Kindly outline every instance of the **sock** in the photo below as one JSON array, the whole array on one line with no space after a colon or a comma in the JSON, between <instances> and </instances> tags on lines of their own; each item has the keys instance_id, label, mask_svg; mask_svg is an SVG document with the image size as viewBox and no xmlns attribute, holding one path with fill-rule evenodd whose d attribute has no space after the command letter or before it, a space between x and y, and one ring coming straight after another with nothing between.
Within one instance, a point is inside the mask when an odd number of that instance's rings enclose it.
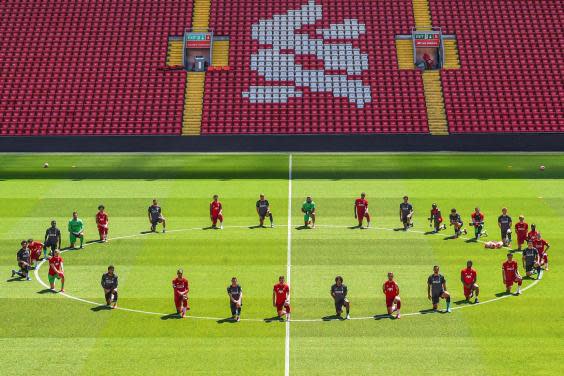
<instances>
[{"instance_id":1,"label":"sock","mask_svg":"<svg viewBox=\"0 0 564 376\"><path fill-rule=\"evenodd\" d=\"M23 273L20 271L16 271L16 274L20 276L20 277L24 277Z\"/></svg>"},{"instance_id":2,"label":"sock","mask_svg":"<svg viewBox=\"0 0 564 376\"><path fill-rule=\"evenodd\" d=\"M106 302L111 302L111 292L107 292L106 294L105 292L105 296Z\"/></svg>"},{"instance_id":3,"label":"sock","mask_svg":"<svg viewBox=\"0 0 564 376\"><path fill-rule=\"evenodd\" d=\"M113 294L114 296L113 302L116 303L117 303L118 299L118 292L116 291L115 290Z\"/></svg>"},{"instance_id":4,"label":"sock","mask_svg":"<svg viewBox=\"0 0 564 376\"><path fill-rule=\"evenodd\" d=\"M61 289L64 289L64 278L65 277L61 278Z\"/></svg>"},{"instance_id":5,"label":"sock","mask_svg":"<svg viewBox=\"0 0 564 376\"><path fill-rule=\"evenodd\" d=\"M80 245L82 248L84 240L84 239L83 235L81 238L80 236Z\"/></svg>"},{"instance_id":6,"label":"sock","mask_svg":"<svg viewBox=\"0 0 564 376\"><path fill-rule=\"evenodd\" d=\"M446 300L446 305L447 311L450 307L450 297L447 297Z\"/></svg>"},{"instance_id":7,"label":"sock","mask_svg":"<svg viewBox=\"0 0 564 376\"><path fill-rule=\"evenodd\" d=\"M43 250L43 258L46 259L47 257L47 250L46 246Z\"/></svg>"},{"instance_id":8,"label":"sock","mask_svg":"<svg viewBox=\"0 0 564 376\"><path fill-rule=\"evenodd\" d=\"M269 214L270 223L273 224L273 215L271 214Z\"/></svg>"}]
</instances>

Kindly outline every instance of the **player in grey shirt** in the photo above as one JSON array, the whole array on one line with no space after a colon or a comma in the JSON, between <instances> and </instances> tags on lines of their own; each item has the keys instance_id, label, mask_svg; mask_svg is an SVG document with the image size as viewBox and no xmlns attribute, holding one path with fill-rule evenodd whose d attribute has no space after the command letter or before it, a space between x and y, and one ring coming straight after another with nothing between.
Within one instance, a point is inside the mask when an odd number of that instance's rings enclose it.
<instances>
[{"instance_id":1,"label":"player in grey shirt","mask_svg":"<svg viewBox=\"0 0 564 376\"><path fill-rule=\"evenodd\" d=\"M540 274L539 256L538 251L533 245L533 241L529 239L528 246L522 252L522 256L523 266L526 272L526 274L529 278L533 274L533 270Z\"/></svg>"},{"instance_id":2,"label":"player in grey shirt","mask_svg":"<svg viewBox=\"0 0 564 376\"><path fill-rule=\"evenodd\" d=\"M21 247L19 251L18 249L17 256L17 260L20 271L12 270L12 279L16 275L21 276L19 277L24 278L28 281L32 279L29 276L29 272L31 268L31 254L26 242L25 240L21 242Z\"/></svg>"},{"instance_id":3,"label":"player in grey shirt","mask_svg":"<svg viewBox=\"0 0 564 376\"><path fill-rule=\"evenodd\" d=\"M439 273L439 266L435 265L433 268L433 273L428 278L428 299L432 301L433 306L433 310L437 310L439 301L441 298L446 300L446 312L451 312L450 303L450 295L447 290L446 285L446 280L444 276Z\"/></svg>"},{"instance_id":4,"label":"player in grey shirt","mask_svg":"<svg viewBox=\"0 0 564 376\"><path fill-rule=\"evenodd\" d=\"M111 307L115 309L117 307L118 293L117 289L118 287L118 276L114 272L114 265L109 265L107 271L108 269L107 273L104 273L101 280L101 285L103 289L105 294L106 304Z\"/></svg>"},{"instance_id":5,"label":"player in grey shirt","mask_svg":"<svg viewBox=\"0 0 564 376\"><path fill-rule=\"evenodd\" d=\"M259 227L264 227L264 220L266 216L269 216L270 224L270 228L274 227L273 219L273 215L270 211L269 201L265 199L265 195L264 194L260 194L259 199L256 203L256 210L259 217Z\"/></svg>"},{"instance_id":6,"label":"player in grey shirt","mask_svg":"<svg viewBox=\"0 0 564 376\"><path fill-rule=\"evenodd\" d=\"M342 310L343 305L346 310L346 319L349 320L350 318L350 303L347 297L348 290L346 285L343 284L343 279L340 275L335 278L335 283L331 287L330 293L334 300L336 315L341 318Z\"/></svg>"},{"instance_id":7,"label":"player in grey shirt","mask_svg":"<svg viewBox=\"0 0 564 376\"><path fill-rule=\"evenodd\" d=\"M508 210L505 206L502 210L502 214L498 218L498 225L501 231L501 239L504 245L504 246L508 246L511 242L511 233L512 221L511 217L507 214Z\"/></svg>"}]
</instances>

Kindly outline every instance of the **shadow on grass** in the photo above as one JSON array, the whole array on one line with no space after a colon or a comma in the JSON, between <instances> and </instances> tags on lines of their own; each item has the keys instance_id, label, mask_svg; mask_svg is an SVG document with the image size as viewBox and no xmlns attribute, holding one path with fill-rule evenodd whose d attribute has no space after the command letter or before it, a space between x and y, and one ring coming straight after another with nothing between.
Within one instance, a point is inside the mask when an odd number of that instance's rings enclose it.
<instances>
[{"instance_id":1,"label":"shadow on grass","mask_svg":"<svg viewBox=\"0 0 564 376\"><path fill-rule=\"evenodd\" d=\"M407 230L403 227L397 227L399 228L394 228L393 231L405 231Z\"/></svg>"},{"instance_id":2,"label":"shadow on grass","mask_svg":"<svg viewBox=\"0 0 564 376\"><path fill-rule=\"evenodd\" d=\"M469 300L463 299L457 301L455 301L454 304L457 305L463 305L472 304Z\"/></svg>"},{"instance_id":3,"label":"shadow on grass","mask_svg":"<svg viewBox=\"0 0 564 376\"><path fill-rule=\"evenodd\" d=\"M55 294L56 292L48 288L44 288L46 289L43 289L39 291L37 291L37 294Z\"/></svg>"},{"instance_id":4,"label":"shadow on grass","mask_svg":"<svg viewBox=\"0 0 564 376\"><path fill-rule=\"evenodd\" d=\"M378 314L373 316L374 318L374 320L381 320L385 319L394 320L395 318L395 317L389 314L385 313L386 314Z\"/></svg>"},{"instance_id":5,"label":"shadow on grass","mask_svg":"<svg viewBox=\"0 0 564 376\"><path fill-rule=\"evenodd\" d=\"M98 240L94 240L86 241L85 244L101 243L104 243L101 240L97 239Z\"/></svg>"},{"instance_id":6,"label":"shadow on grass","mask_svg":"<svg viewBox=\"0 0 564 376\"><path fill-rule=\"evenodd\" d=\"M109 306L105 305L98 305L100 306L96 306L92 308L91 307L91 311L95 312L106 311L110 311L113 309Z\"/></svg>"},{"instance_id":7,"label":"shadow on grass","mask_svg":"<svg viewBox=\"0 0 564 376\"><path fill-rule=\"evenodd\" d=\"M267 228L266 226L262 225L263 226L259 225L254 225L252 226L247 227L250 229Z\"/></svg>"},{"instance_id":8,"label":"shadow on grass","mask_svg":"<svg viewBox=\"0 0 564 376\"><path fill-rule=\"evenodd\" d=\"M457 236L455 235L450 235L452 236L447 236L442 239L444 240L452 240L457 239ZM466 242L468 242L467 240Z\"/></svg>"},{"instance_id":9,"label":"shadow on grass","mask_svg":"<svg viewBox=\"0 0 564 376\"><path fill-rule=\"evenodd\" d=\"M174 320L178 319L182 319L182 317L177 313L173 313L169 314L166 314L168 315L161 316L161 320L165 320L174 319Z\"/></svg>"},{"instance_id":10,"label":"shadow on grass","mask_svg":"<svg viewBox=\"0 0 564 376\"><path fill-rule=\"evenodd\" d=\"M268 323L275 322L283 322L285 321L282 317L276 316L275 316L268 318L264 318L264 322Z\"/></svg>"},{"instance_id":11,"label":"shadow on grass","mask_svg":"<svg viewBox=\"0 0 564 376\"><path fill-rule=\"evenodd\" d=\"M510 295L514 295L510 292L503 291L495 294L496 297L500 297Z\"/></svg>"},{"instance_id":12,"label":"shadow on grass","mask_svg":"<svg viewBox=\"0 0 564 376\"><path fill-rule=\"evenodd\" d=\"M156 231L148 230L144 231L141 231L140 234L148 234L153 232L157 232Z\"/></svg>"},{"instance_id":13,"label":"shadow on grass","mask_svg":"<svg viewBox=\"0 0 564 376\"><path fill-rule=\"evenodd\" d=\"M231 323L232 324L237 323L237 321L231 317L226 318L215 321L219 324L227 323Z\"/></svg>"},{"instance_id":14,"label":"shadow on grass","mask_svg":"<svg viewBox=\"0 0 564 376\"><path fill-rule=\"evenodd\" d=\"M423 315L427 314L442 313L441 311L431 308L429 309L424 309L419 311L419 313Z\"/></svg>"},{"instance_id":15,"label":"shadow on grass","mask_svg":"<svg viewBox=\"0 0 564 376\"><path fill-rule=\"evenodd\" d=\"M206 226L208 227L203 227L202 230L217 230L220 229L216 226L217 227L212 226Z\"/></svg>"},{"instance_id":16,"label":"shadow on grass","mask_svg":"<svg viewBox=\"0 0 564 376\"><path fill-rule=\"evenodd\" d=\"M324 321L342 321L345 319L341 316L335 315L330 315L320 318Z\"/></svg>"},{"instance_id":17,"label":"shadow on grass","mask_svg":"<svg viewBox=\"0 0 564 376\"><path fill-rule=\"evenodd\" d=\"M476 243L478 240L475 238L472 238L465 240L465 243Z\"/></svg>"},{"instance_id":18,"label":"shadow on grass","mask_svg":"<svg viewBox=\"0 0 564 376\"><path fill-rule=\"evenodd\" d=\"M297 230L311 230L312 228L308 226L302 225L295 228Z\"/></svg>"}]
</instances>

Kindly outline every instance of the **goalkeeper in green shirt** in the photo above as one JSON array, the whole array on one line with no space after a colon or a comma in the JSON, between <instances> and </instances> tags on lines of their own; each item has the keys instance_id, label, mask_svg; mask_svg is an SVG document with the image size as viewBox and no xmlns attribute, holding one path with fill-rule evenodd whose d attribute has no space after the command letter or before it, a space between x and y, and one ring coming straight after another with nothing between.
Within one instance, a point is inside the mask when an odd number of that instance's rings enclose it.
<instances>
[{"instance_id":1,"label":"goalkeeper in green shirt","mask_svg":"<svg viewBox=\"0 0 564 376\"><path fill-rule=\"evenodd\" d=\"M78 212L74 211L71 219L68 224L68 228L70 239L70 248L75 248L76 239L78 238L80 241L80 248L83 249L84 235L84 228L83 221L78 218Z\"/></svg>"},{"instance_id":2,"label":"goalkeeper in green shirt","mask_svg":"<svg viewBox=\"0 0 564 376\"><path fill-rule=\"evenodd\" d=\"M309 224L311 223L311 229L315 228L315 211L316 205L311 196L307 196L306 200L303 204L301 210L304 214L304 226L305 228L309 228Z\"/></svg>"}]
</instances>

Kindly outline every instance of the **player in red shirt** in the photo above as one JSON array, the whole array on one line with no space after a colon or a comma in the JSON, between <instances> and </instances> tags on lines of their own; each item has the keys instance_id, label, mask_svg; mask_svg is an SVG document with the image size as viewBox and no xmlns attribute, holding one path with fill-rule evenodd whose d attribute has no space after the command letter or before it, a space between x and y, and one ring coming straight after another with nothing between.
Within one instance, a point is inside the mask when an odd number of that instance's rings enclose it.
<instances>
[{"instance_id":1,"label":"player in red shirt","mask_svg":"<svg viewBox=\"0 0 564 376\"><path fill-rule=\"evenodd\" d=\"M441 212L436 203L432 203L432 208L430 212L430 217L428 218L430 222L430 226L435 228L434 229L433 233L437 233L441 230L442 230L446 229L446 225L442 224L443 220Z\"/></svg>"},{"instance_id":2,"label":"player in red shirt","mask_svg":"<svg viewBox=\"0 0 564 376\"><path fill-rule=\"evenodd\" d=\"M475 240L479 240L480 236L486 235L486 231L484 229L483 231L484 223L484 216L480 211L479 207L476 207L474 212L471 215L471 220L473 227L474 225L475 233Z\"/></svg>"},{"instance_id":3,"label":"player in red shirt","mask_svg":"<svg viewBox=\"0 0 564 376\"><path fill-rule=\"evenodd\" d=\"M542 238L540 233L538 233L533 241L533 245L537 250L539 254L540 266L544 268L547 272L549 270L548 265L548 257L547 252L550 247L549 243L547 242Z\"/></svg>"},{"instance_id":4,"label":"player in red shirt","mask_svg":"<svg viewBox=\"0 0 564 376\"><path fill-rule=\"evenodd\" d=\"M507 256L507 260L502 265L502 273L503 281L506 287L506 293L511 293L511 289L514 283L516 282L518 286L517 288L516 295L520 295L520 290L522 283L522 278L518 271L518 264L513 258L513 254L508 252Z\"/></svg>"},{"instance_id":5,"label":"player in red shirt","mask_svg":"<svg viewBox=\"0 0 564 376\"><path fill-rule=\"evenodd\" d=\"M517 235L518 251L522 251L522 246L527 239L528 225L524 220L525 219L523 215L519 215L519 220L520 221L515 224L515 231Z\"/></svg>"},{"instance_id":6,"label":"player in red shirt","mask_svg":"<svg viewBox=\"0 0 564 376\"><path fill-rule=\"evenodd\" d=\"M106 214L104 205L99 205L98 208L99 212L96 215L96 222L101 242L106 242L107 240L108 229L109 221L107 213Z\"/></svg>"},{"instance_id":7,"label":"player in red shirt","mask_svg":"<svg viewBox=\"0 0 564 376\"><path fill-rule=\"evenodd\" d=\"M187 279L183 277L183 270L179 269L177 272L177 278L172 280L172 285L174 292L174 299L177 312L183 319L186 315L186 311L190 309L188 302L189 284Z\"/></svg>"},{"instance_id":8,"label":"player in red shirt","mask_svg":"<svg viewBox=\"0 0 564 376\"><path fill-rule=\"evenodd\" d=\"M388 280L384 282L383 287L383 291L386 297L386 304L388 315L393 316L393 312L397 312L396 319L401 319L400 311L401 305L401 300L399 294L400 290L398 284L394 280L394 276L393 272L388 272Z\"/></svg>"},{"instance_id":9,"label":"player in red shirt","mask_svg":"<svg viewBox=\"0 0 564 376\"><path fill-rule=\"evenodd\" d=\"M49 260L49 266L48 279L50 283L50 289L54 291L55 289L55 279L61 279L61 287L60 292L65 292L64 288L65 280L63 263L63 259L60 255L60 250L55 250L52 257Z\"/></svg>"},{"instance_id":10,"label":"player in red shirt","mask_svg":"<svg viewBox=\"0 0 564 376\"><path fill-rule=\"evenodd\" d=\"M217 222L219 219L220 225L219 229L223 229L223 224L222 205L220 201L218 200L219 196L217 194L213 196L213 200L210 204L210 218L212 222L212 228L215 229L217 228Z\"/></svg>"},{"instance_id":11,"label":"player in red shirt","mask_svg":"<svg viewBox=\"0 0 564 376\"><path fill-rule=\"evenodd\" d=\"M40 242L29 239L27 242L28 249L30 250L30 254L31 266L35 268L35 262L39 261L39 259L44 248L44 244Z\"/></svg>"},{"instance_id":12,"label":"player in red shirt","mask_svg":"<svg viewBox=\"0 0 564 376\"><path fill-rule=\"evenodd\" d=\"M363 191L361 197L355 200L354 209L354 213L355 217L358 221L358 228L363 228L363 221L365 217L367 221L367 228L371 227L370 226L370 215L368 211L368 201L365 199L366 195Z\"/></svg>"},{"instance_id":13,"label":"player in red shirt","mask_svg":"<svg viewBox=\"0 0 564 376\"><path fill-rule=\"evenodd\" d=\"M463 285L464 293L467 302L469 302L472 297L475 296L474 304L479 303L478 294L479 296L479 287L476 282L477 280L477 274L476 270L472 268L473 262L468 259L466 268L461 270L461 281Z\"/></svg>"},{"instance_id":14,"label":"player in red shirt","mask_svg":"<svg viewBox=\"0 0 564 376\"><path fill-rule=\"evenodd\" d=\"M285 277L280 275L279 279L279 283L275 284L273 288L273 296L272 294L273 305L277 310L278 317L282 320L282 316L286 315L286 318L289 322L291 309L290 304L290 290L289 285L285 283Z\"/></svg>"},{"instance_id":15,"label":"player in red shirt","mask_svg":"<svg viewBox=\"0 0 564 376\"><path fill-rule=\"evenodd\" d=\"M527 242L528 240L532 240L534 241L538 235L539 234L536 230L536 226L535 224L531 224L531 231L528 232L527 237Z\"/></svg>"}]
</instances>

